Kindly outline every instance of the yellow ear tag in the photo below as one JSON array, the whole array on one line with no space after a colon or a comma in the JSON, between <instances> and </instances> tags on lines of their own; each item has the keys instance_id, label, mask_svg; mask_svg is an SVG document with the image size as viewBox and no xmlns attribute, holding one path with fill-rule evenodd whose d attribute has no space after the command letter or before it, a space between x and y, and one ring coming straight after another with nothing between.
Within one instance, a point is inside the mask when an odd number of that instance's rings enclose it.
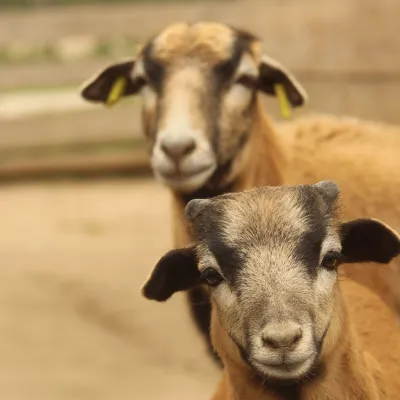
<instances>
[{"instance_id":1,"label":"yellow ear tag","mask_svg":"<svg viewBox=\"0 0 400 400\"><path fill-rule=\"evenodd\" d=\"M116 103L120 98L123 94L127 85L127 81L125 77L118 77L113 84L107 98L106 105L106 106L110 107Z\"/></svg>"},{"instance_id":2,"label":"yellow ear tag","mask_svg":"<svg viewBox=\"0 0 400 400\"><path fill-rule=\"evenodd\" d=\"M275 84L274 88L275 90L276 95L277 95L281 111L281 114L283 118L290 118L291 114L291 107L289 102L287 96L286 92L282 84Z\"/></svg>"}]
</instances>

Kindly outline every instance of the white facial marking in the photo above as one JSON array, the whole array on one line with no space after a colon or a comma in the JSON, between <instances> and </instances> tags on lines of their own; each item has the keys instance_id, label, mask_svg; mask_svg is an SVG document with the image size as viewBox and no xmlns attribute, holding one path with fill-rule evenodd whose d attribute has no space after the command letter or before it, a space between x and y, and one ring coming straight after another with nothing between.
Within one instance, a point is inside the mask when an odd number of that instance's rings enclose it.
<instances>
[{"instance_id":1,"label":"white facial marking","mask_svg":"<svg viewBox=\"0 0 400 400\"><path fill-rule=\"evenodd\" d=\"M226 94L224 98L224 105L228 111L242 110L247 107L251 99L251 90L243 85L235 82L230 89ZM245 54L242 58L235 74L235 80L243 76L250 76L256 78L258 74L258 70L256 64L254 60L249 54Z\"/></svg>"},{"instance_id":2,"label":"white facial marking","mask_svg":"<svg viewBox=\"0 0 400 400\"><path fill-rule=\"evenodd\" d=\"M248 76L250 76L256 78L258 75L258 69L255 61L253 57L247 53L242 56L242 57L235 74L236 79L243 75Z\"/></svg>"},{"instance_id":3,"label":"white facial marking","mask_svg":"<svg viewBox=\"0 0 400 400\"><path fill-rule=\"evenodd\" d=\"M341 250L341 245L339 237L337 233L335 232L328 232L328 233L324 239L321 246L320 258L320 262L321 264L323 258L327 253L331 251L340 252Z\"/></svg>"},{"instance_id":4,"label":"white facial marking","mask_svg":"<svg viewBox=\"0 0 400 400\"><path fill-rule=\"evenodd\" d=\"M203 77L198 67L189 65L171 73L166 83L165 92L162 105L163 114L160 118L160 123L153 149L151 161L155 175L160 181L177 190L185 192L195 190L204 185L216 169L217 163L210 141L206 135L206 128L205 119L201 112L200 96L202 92ZM176 162L164 151L166 143L171 148L182 146L191 141L195 144L193 151L183 156Z\"/></svg>"},{"instance_id":5,"label":"white facial marking","mask_svg":"<svg viewBox=\"0 0 400 400\"><path fill-rule=\"evenodd\" d=\"M194 66L187 66L172 74L168 81L166 89L165 106L165 112L160 129L169 132L169 134L180 133L190 131L200 131L203 126L201 119L197 110L199 106L197 92L201 90L201 84L203 80L199 69Z\"/></svg>"},{"instance_id":6,"label":"white facial marking","mask_svg":"<svg viewBox=\"0 0 400 400\"><path fill-rule=\"evenodd\" d=\"M157 95L155 91L148 85L144 85L141 90L142 101L143 107L145 111L152 111L156 108L157 100ZM139 78L145 79L146 77L142 57L136 61L136 62L132 72L132 79L141 79Z\"/></svg>"},{"instance_id":7,"label":"white facial marking","mask_svg":"<svg viewBox=\"0 0 400 400\"><path fill-rule=\"evenodd\" d=\"M150 86L146 85L141 89L142 100L144 109L150 111L154 110L156 108L157 100L157 94Z\"/></svg>"},{"instance_id":8,"label":"white facial marking","mask_svg":"<svg viewBox=\"0 0 400 400\"><path fill-rule=\"evenodd\" d=\"M224 98L224 105L228 111L234 111L237 109L241 110L245 108L249 103L251 99L251 93L250 89L244 86L239 83L235 83L229 90L226 94Z\"/></svg>"},{"instance_id":9,"label":"white facial marking","mask_svg":"<svg viewBox=\"0 0 400 400\"><path fill-rule=\"evenodd\" d=\"M142 57L135 62L134 67L131 74L132 79L136 79L141 77L145 77L145 72Z\"/></svg>"}]
</instances>

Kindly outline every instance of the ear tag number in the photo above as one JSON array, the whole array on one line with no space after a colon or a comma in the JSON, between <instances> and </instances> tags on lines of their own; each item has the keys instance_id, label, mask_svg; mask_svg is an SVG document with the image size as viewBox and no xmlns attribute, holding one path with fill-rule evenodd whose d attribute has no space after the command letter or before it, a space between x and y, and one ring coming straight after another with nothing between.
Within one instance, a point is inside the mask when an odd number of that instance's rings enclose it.
<instances>
[{"instance_id":1,"label":"ear tag number","mask_svg":"<svg viewBox=\"0 0 400 400\"><path fill-rule=\"evenodd\" d=\"M107 98L106 105L108 107L110 107L114 105L121 97L125 91L127 85L127 81L125 77L118 77L113 84Z\"/></svg>"},{"instance_id":2,"label":"ear tag number","mask_svg":"<svg viewBox=\"0 0 400 400\"><path fill-rule=\"evenodd\" d=\"M274 88L279 102L282 117L285 118L290 118L291 114L291 109L284 86L281 84L275 84Z\"/></svg>"}]
</instances>

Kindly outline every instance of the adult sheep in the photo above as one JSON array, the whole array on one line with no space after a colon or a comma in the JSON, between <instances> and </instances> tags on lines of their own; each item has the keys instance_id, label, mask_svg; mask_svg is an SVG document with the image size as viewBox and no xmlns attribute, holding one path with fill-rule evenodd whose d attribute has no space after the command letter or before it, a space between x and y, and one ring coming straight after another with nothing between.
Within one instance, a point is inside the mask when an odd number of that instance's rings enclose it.
<instances>
[{"instance_id":1,"label":"adult sheep","mask_svg":"<svg viewBox=\"0 0 400 400\"><path fill-rule=\"evenodd\" d=\"M255 36L220 23L200 22L194 24L180 23L170 26L143 45L136 58L109 66L84 84L81 95L88 101L102 103L115 100L114 88L124 96L141 93L143 105L143 128L150 149L152 170L157 179L170 187L173 197L175 246L181 247L191 243L192 237L184 219L184 207L192 198L207 198L227 192L240 191L261 185L281 185L286 182L305 182L311 174L313 180L334 179L341 185L348 205L345 215L361 217L371 209L370 216L387 220L396 228L400 228L400 209L392 203L400 197L400 176L395 174L399 161L393 159L393 166L388 163L386 142L399 146L400 136L379 131L364 135L369 129L368 124L359 124L356 140L347 148L348 141L355 137L352 129L349 133L340 119L327 126L322 120L320 128L309 131L290 127L285 128L286 135L278 135L263 108L261 94L275 95L277 83L283 87L292 106L302 106L306 101L306 95L300 84L284 66L261 52L261 43ZM388 267L373 265L361 268L348 266L347 270L353 279L367 285L378 293L394 311L400 312L400 282L393 263ZM197 325L209 342L210 306L206 293L199 288L188 292L192 312ZM357 160L356 180L351 160ZM321 149L329 149L329 157L324 158ZM358 153L354 146L362 146L367 150ZM370 140L374 143L370 146L363 144ZM329 147L334 141L335 153ZM312 160L318 160L317 166Z\"/></svg>"}]
</instances>

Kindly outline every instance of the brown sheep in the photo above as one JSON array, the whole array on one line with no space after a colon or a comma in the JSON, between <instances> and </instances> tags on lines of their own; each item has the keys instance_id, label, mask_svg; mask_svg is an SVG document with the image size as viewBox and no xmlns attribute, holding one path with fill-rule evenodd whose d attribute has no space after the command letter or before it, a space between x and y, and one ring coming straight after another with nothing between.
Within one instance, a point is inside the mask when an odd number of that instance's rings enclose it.
<instances>
[{"instance_id":1,"label":"brown sheep","mask_svg":"<svg viewBox=\"0 0 400 400\"><path fill-rule=\"evenodd\" d=\"M364 219L340 222L338 206L339 189L331 180L312 185L287 186L258 188L241 193L227 194L210 199L193 200L186 206L186 214L192 225L197 241L193 246L171 251L161 258L142 290L146 298L164 302L176 291L185 290L200 284L208 286L212 303L211 335L213 343L225 366L223 377L213 400L287 399L322 400L371 400L400 398L400 337L393 317L385 309L379 308L379 300L365 289L355 288L352 281L338 283L340 263L371 262L387 263L400 254L400 235L378 220ZM374 324L366 324L372 318Z\"/></svg>"},{"instance_id":2,"label":"brown sheep","mask_svg":"<svg viewBox=\"0 0 400 400\"><path fill-rule=\"evenodd\" d=\"M192 198L209 198L222 193L241 191L262 185L281 185L287 182L299 183L328 178L337 180L341 184L348 206L344 216L363 216L368 210L376 218L383 216L396 227L400 222L400 213L397 204L400 197L399 175L395 176L395 165L399 166L399 161L392 156L393 166L389 166L386 145L375 146L376 139L398 146L398 135L377 130L371 147L367 143L373 135L365 134L370 128L359 123L356 137L346 129L346 124L339 120L326 124L323 119L314 123L303 122L298 128L291 126L283 127L279 137L263 108L261 94L275 95L276 84L283 85L292 107L302 106L307 100L305 92L290 72L278 62L262 54L260 41L252 35L219 23L201 22L194 24L180 23L168 27L145 44L136 58L110 66L83 85L82 96L88 101L106 103L118 78L122 95L127 96L140 92L143 100L143 127L150 148L152 169L156 178L171 188L173 197L175 246L180 247L190 244L192 239L184 218L184 207ZM378 293L394 311L400 312L400 279L391 266L349 266L345 268L353 279L367 285ZM188 292L192 313L199 328L209 342L210 306L206 292L197 288ZM355 152L355 147L366 150ZM321 149L328 152L326 158Z\"/></svg>"}]
</instances>

